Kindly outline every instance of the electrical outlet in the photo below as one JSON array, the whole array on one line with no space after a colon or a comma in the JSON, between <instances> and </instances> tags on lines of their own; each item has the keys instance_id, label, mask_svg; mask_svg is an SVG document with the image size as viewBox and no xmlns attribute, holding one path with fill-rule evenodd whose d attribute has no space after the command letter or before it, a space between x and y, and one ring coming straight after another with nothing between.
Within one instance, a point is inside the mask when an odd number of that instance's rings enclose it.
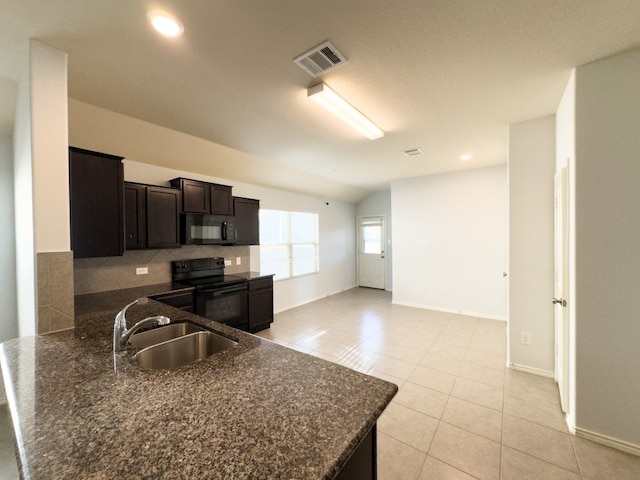
<instances>
[{"instance_id":1,"label":"electrical outlet","mask_svg":"<svg viewBox=\"0 0 640 480\"><path fill-rule=\"evenodd\" d=\"M231 266L231 262L232 264L231 260L226 260L225 258L225 266Z\"/></svg>"},{"instance_id":2,"label":"electrical outlet","mask_svg":"<svg viewBox=\"0 0 640 480\"><path fill-rule=\"evenodd\" d=\"M140 267L136 268L136 275L143 275L148 274L148 267Z\"/></svg>"},{"instance_id":3,"label":"electrical outlet","mask_svg":"<svg viewBox=\"0 0 640 480\"><path fill-rule=\"evenodd\" d=\"M236 257L236 265L241 265L241 257Z\"/></svg>"},{"instance_id":4,"label":"electrical outlet","mask_svg":"<svg viewBox=\"0 0 640 480\"><path fill-rule=\"evenodd\" d=\"M531 334L526 332L521 332L521 344L526 345L531 345Z\"/></svg>"}]
</instances>

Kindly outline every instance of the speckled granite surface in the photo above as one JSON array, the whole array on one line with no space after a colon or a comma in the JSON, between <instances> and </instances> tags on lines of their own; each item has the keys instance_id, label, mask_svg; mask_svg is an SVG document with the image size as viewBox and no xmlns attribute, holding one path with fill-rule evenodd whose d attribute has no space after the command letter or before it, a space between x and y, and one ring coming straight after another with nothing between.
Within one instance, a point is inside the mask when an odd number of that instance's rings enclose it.
<instances>
[{"instance_id":1,"label":"speckled granite surface","mask_svg":"<svg viewBox=\"0 0 640 480\"><path fill-rule=\"evenodd\" d=\"M248 271L250 272L233 273L232 276L246 278L247 280L251 280L261 278L269 277L269 276L273 277L273 275L264 275L258 272Z\"/></svg>"},{"instance_id":2,"label":"speckled granite surface","mask_svg":"<svg viewBox=\"0 0 640 480\"><path fill-rule=\"evenodd\" d=\"M142 370L130 362L130 352L112 356L113 318L118 309L139 296L171 290L177 286L167 285L76 297L76 329L53 334L12 340L0 345L0 357L19 448L19 468L24 479L259 479L321 479L334 477L398 390L394 385L153 301L128 309L128 326L149 315L165 314L175 321L190 320L239 341L237 346L209 359L170 371Z\"/></svg>"}]
</instances>

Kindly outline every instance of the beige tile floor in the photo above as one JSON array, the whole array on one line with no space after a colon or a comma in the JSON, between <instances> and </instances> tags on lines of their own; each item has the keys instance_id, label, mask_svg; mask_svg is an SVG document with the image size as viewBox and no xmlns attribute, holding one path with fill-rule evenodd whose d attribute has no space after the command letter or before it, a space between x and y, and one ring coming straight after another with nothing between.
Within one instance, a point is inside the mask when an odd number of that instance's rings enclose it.
<instances>
[{"instance_id":1,"label":"beige tile floor","mask_svg":"<svg viewBox=\"0 0 640 480\"><path fill-rule=\"evenodd\" d=\"M378 424L378 480L474 479L615 480L640 479L640 458L568 434L559 405L556 386L553 380L505 368L506 360L506 331L504 322L401 306L391 304L391 293L370 289L356 288L276 315L273 326L258 335L284 345L395 383L400 387L399 392L380 418Z\"/></svg>"},{"instance_id":2,"label":"beige tile floor","mask_svg":"<svg viewBox=\"0 0 640 480\"><path fill-rule=\"evenodd\" d=\"M366 289L354 289L278 314L271 328L260 333L264 338L396 383L401 389L380 419L378 425L378 480L463 480L467 479L538 480L640 480L640 458L569 435L560 412L555 384L553 380L505 369L505 326L503 322L394 305L388 292ZM0 406L0 480L13 480L18 478L6 404Z\"/></svg>"}]
</instances>

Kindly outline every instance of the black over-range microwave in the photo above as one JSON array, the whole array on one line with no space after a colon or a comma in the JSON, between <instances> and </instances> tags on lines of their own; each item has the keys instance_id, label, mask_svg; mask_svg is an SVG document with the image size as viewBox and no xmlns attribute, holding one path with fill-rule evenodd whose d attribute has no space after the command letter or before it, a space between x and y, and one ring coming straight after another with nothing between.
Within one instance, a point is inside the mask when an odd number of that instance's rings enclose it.
<instances>
[{"instance_id":1,"label":"black over-range microwave","mask_svg":"<svg viewBox=\"0 0 640 480\"><path fill-rule=\"evenodd\" d=\"M181 244L188 244L213 245L233 245L235 242L235 219L231 216L222 216L202 214L185 213L181 215Z\"/></svg>"}]
</instances>

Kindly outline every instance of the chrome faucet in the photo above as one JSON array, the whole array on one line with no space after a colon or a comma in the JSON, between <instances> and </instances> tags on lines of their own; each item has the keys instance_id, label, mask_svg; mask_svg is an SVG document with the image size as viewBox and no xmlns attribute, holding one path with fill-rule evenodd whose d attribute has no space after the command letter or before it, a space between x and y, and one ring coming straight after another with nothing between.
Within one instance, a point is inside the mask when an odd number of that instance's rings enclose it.
<instances>
[{"instance_id":1,"label":"chrome faucet","mask_svg":"<svg viewBox=\"0 0 640 480\"><path fill-rule=\"evenodd\" d=\"M126 345L131 335L141 328L149 324L157 323L159 325L166 325L170 323L170 318L161 315L149 317L137 322L134 326L127 330L125 314L128 308L136 304L146 304L148 300L147 298L139 298L124 307L115 317L113 345L114 353L126 349Z\"/></svg>"}]
</instances>

